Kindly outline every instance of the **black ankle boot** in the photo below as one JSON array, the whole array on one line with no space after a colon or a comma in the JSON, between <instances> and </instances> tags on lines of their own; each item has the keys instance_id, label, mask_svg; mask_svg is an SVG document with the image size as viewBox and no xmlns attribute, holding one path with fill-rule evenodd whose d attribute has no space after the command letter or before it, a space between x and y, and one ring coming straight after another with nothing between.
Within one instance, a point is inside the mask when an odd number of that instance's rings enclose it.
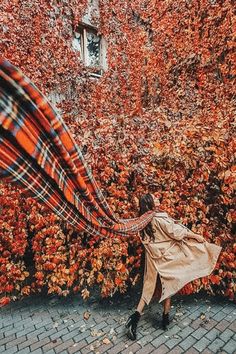
<instances>
[{"instance_id":1,"label":"black ankle boot","mask_svg":"<svg viewBox=\"0 0 236 354\"><path fill-rule=\"evenodd\" d=\"M135 311L128 319L125 326L128 330L127 334L130 339L134 340L136 339L136 335L137 325L139 320L141 316L139 312L137 311Z\"/></svg>"},{"instance_id":2,"label":"black ankle boot","mask_svg":"<svg viewBox=\"0 0 236 354\"><path fill-rule=\"evenodd\" d=\"M168 326L170 322L169 319L169 313L165 314L163 311L162 318L162 326L163 330L166 330L167 328L167 324Z\"/></svg>"}]
</instances>

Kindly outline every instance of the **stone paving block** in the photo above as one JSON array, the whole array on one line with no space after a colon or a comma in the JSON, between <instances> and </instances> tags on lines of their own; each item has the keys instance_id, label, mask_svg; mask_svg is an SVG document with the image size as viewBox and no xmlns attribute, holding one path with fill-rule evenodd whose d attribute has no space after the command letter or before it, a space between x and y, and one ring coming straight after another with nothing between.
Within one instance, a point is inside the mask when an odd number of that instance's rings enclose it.
<instances>
[{"instance_id":1,"label":"stone paving block","mask_svg":"<svg viewBox=\"0 0 236 354\"><path fill-rule=\"evenodd\" d=\"M169 338L169 337L163 335L161 336L160 336L152 341L151 344L156 348L157 348L162 344L166 342Z\"/></svg>"},{"instance_id":2,"label":"stone paving block","mask_svg":"<svg viewBox=\"0 0 236 354\"><path fill-rule=\"evenodd\" d=\"M221 339L217 338L208 346L209 351L210 350L214 352L212 353L217 353L217 351L221 349L225 344Z\"/></svg>"},{"instance_id":3,"label":"stone paving block","mask_svg":"<svg viewBox=\"0 0 236 354\"><path fill-rule=\"evenodd\" d=\"M222 320L226 317L226 315L223 311L219 311L221 312L216 313L213 317L214 320L218 322Z\"/></svg>"},{"instance_id":4,"label":"stone paving block","mask_svg":"<svg viewBox=\"0 0 236 354\"><path fill-rule=\"evenodd\" d=\"M143 347L136 352L136 354L143 354L152 353L154 349L153 345L149 343L149 344L144 345Z\"/></svg>"},{"instance_id":5,"label":"stone paving block","mask_svg":"<svg viewBox=\"0 0 236 354\"><path fill-rule=\"evenodd\" d=\"M124 334L122 333L126 332L126 329L124 325L121 325L115 328L115 332L116 332L118 336ZM139 333L138 331L137 335L137 337Z\"/></svg>"},{"instance_id":6,"label":"stone paving block","mask_svg":"<svg viewBox=\"0 0 236 354\"><path fill-rule=\"evenodd\" d=\"M211 342L210 340L204 337L203 337L194 344L193 347L199 351L200 352L202 352Z\"/></svg>"},{"instance_id":7,"label":"stone paving block","mask_svg":"<svg viewBox=\"0 0 236 354\"><path fill-rule=\"evenodd\" d=\"M11 348L9 347L13 347L17 345L18 345L26 340L26 336L21 336L23 337L20 337L8 342L7 344L6 342L6 349Z\"/></svg>"},{"instance_id":8,"label":"stone paving block","mask_svg":"<svg viewBox=\"0 0 236 354\"><path fill-rule=\"evenodd\" d=\"M75 336L74 336L73 340L76 342L78 342L83 339L87 339L90 335L90 330L86 330L86 331L79 333Z\"/></svg>"},{"instance_id":9,"label":"stone paving block","mask_svg":"<svg viewBox=\"0 0 236 354\"><path fill-rule=\"evenodd\" d=\"M171 336L177 334L181 331L181 328L177 325L176 324L173 326L165 332L168 336Z\"/></svg>"},{"instance_id":10,"label":"stone paving block","mask_svg":"<svg viewBox=\"0 0 236 354\"><path fill-rule=\"evenodd\" d=\"M39 348L34 350L30 353L35 354L42 354L43 353L41 348Z\"/></svg>"},{"instance_id":11,"label":"stone paving block","mask_svg":"<svg viewBox=\"0 0 236 354\"><path fill-rule=\"evenodd\" d=\"M21 349L18 349L17 354L26 354L30 353L30 348L28 347L25 348L20 350Z\"/></svg>"},{"instance_id":12,"label":"stone paving block","mask_svg":"<svg viewBox=\"0 0 236 354\"><path fill-rule=\"evenodd\" d=\"M107 351L108 354L114 354L123 353L123 352L126 348L125 349L125 344L124 342L120 342Z\"/></svg>"},{"instance_id":13,"label":"stone paving block","mask_svg":"<svg viewBox=\"0 0 236 354\"><path fill-rule=\"evenodd\" d=\"M30 338L26 340L19 344L18 345L19 350L23 349L30 346L35 343L38 342L38 338L37 337L34 337Z\"/></svg>"},{"instance_id":14,"label":"stone paving block","mask_svg":"<svg viewBox=\"0 0 236 354\"><path fill-rule=\"evenodd\" d=\"M206 349L203 350L201 354L216 354L214 353L210 350L206 348ZM223 354L222 352L221 354Z\"/></svg>"},{"instance_id":15,"label":"stone paving block","mask_svg":"<svg viewBox=\"0 0 236 354\"><path fill-rule=\"evenodd\" d=\"M144 346L149 343L151 343L154 339L156 337L152 336L154 335L148 334L143 336L136 342L142 346Z\"/></svg>"},{"instance_id":16,"label":"stone paving block","mask_svg":"<svg viewBox=\"0 0 236 354\"><path fill-rule=\"evenodd\" d=\"M5 337L9 335L8 334L13 328L14 330L14 324L13 324L6 326L5 325L3 322L3 331L1 332L3 332ZM11 333L13 334L16 332Z\"/></svg>"},{"instance_id":17,"label":"stone paving block","mask_svg":"<svg viewBox=\"0 0 236 354\"><path fill-rule=\"evenodd\" d=\"M199 339L203 337L206 333L208 333L206 329L202 327L199 328L191 333L191 334L194 338Z\"/></svg>"},{"instance_id":18,"label":"stone paving block","mask_svg":"<svg viewBox=\"0 0 236 354\"><path fill-rule=\"evenodd\" d=\"M130 352L135 353L142 348L141 347L141 346L135 342L129 346L124 351L123 349L122 354L129 354Z\"/></svg>"},{"instance_id":19,"label":"stone paving block","mask_svg":"<svg viewBox=\"0 0 236 354\"><path fill-rule=\"evenodd\" d=\"M111 317L112 318L108 318L106 321L106 323L110 324L111 325L115 325L116 323L116 321ZM95 321L98 323L102 322L104 320L101 316L98 320L96 317Z\"/></svg>"},{"instance_id":20,"label":"stone paving block","mask_svg":"<svg viewBox=\"0 0 236 354\"><path fill-rule=\"evenodd\" d=\"M171 349L177 345L181 340L182 342L182 338L181 337L179 338L172 338L165 342L165 345L170 349Z\"/></svg>"},{"instance_id":21,"label":"stone paving block","mask_svg":"<svg viewBox=\"0 0 236 354\"><path fill-rule=\"evenodd\" d=\"M190 335L191 336L189 336L181 342L180 341L179 346L181 346L184 350L188 350L191 347L196 343L196 339Z\"/></svg>"},{"instance_id":22,"label":"stone paving block","mask_svg":"<svg viewBox=\"0 0 236 354\"><path fill-rule=\"evenodd\" d=\"M100 343L97 341L95 341L95 342L86 346L80 350L80 354L86 354L95 353L99 351L99 347Z\"/></svg>"},{"instance_id":23,"label":"stone paving block","mask_svg":"<svg viewBox=\"0 0 236 354\"><path fill-rule=\"evenodd\" d=\"M221 334L220 332L219 338L223 340L223 341L227 343L232 336L233 338L234 332L232 330L228 329L224 330Z\"/></svg>"},{"instance_id":24,"label":"stone paving block","mask_svg":"<svg viewBox=\"0 0 236 354\"><path fill-rule=\"evenodd\" d=\"M187 336L192 333L193 331L194 333L194 329L190 326L183 328L179 333L178 331L178 335L183 338L189 337Z\"/></svg>"},{"instance_id":25,"label":"stone paving block","mask_svg":"<svg viewBox=\"0 0 236 354\"><path fill-rule=\"evenodd\" d=\"M35 349L35 351L41 347L42 347L48 343L50 342L50 338L48 337L45 338L35 343L30 346L31 351L34 351Z\"/></svg>"},{"instance_id":26,"label":"stone paving block","mask_svg":"<svg viewBox=\"0 0 236 354\"><path fill-rule=\"evenodd\" d=\"M82 340L76 343L75 343L67 349L69 353L70 354L79 353L81 349L85 347L86 345L87 347L87 343L83 338Z\"/></svg>"},{"instance_id":27,"label":"stone paving block","mask_svg":"<svg viewBox=\"0 0 236 354\"><path fill-rule=\"evenodd\" d=\"M27 338L29 339L33 337L37 337L43 333L44 333L46 329L43 327L42 327L38 329L33 331L34 332L31 332L27 334L26 335Z\"/></svg>"},{"instance_id":28,"label":"stone paving block","mask_svg":"<svg viewBox=\"0 0 236 354\"><path fill-rule=\"evenodd\" d=\"M114 344L111 340L111 343L109 344L101 344L98 348L99 354L102 354L106 352L115 345Z\"/></svg>"},{"instance_id":29,"label":"stone paving block","mask_svg":"<svg viewBox=\"0 0 236 354\"><path fill-rule=\"evenodd\" d=\"M220 331L218 329L214 328L212 328L206 335L207 338L212 341L216 339L220 333Z\"/></svg>"},{"instance_id":30,"label":"stone paving block","mask_svg":"<svg viewBox=\"0 0 236 354\"><path fill-rule=\"evenodd\" d=\"M35 328L38 329L45 326L49 325L53 326L54 323L51 318L47 318L49 319L45 319L45 320L40 322L35 325Z\"/></svg>"},{"instance_id":31,"label":"stone paving block","mask_svg":"<svg viewBox=\"0 0 236 354\"><path fill-rule=\"evenodd\" d=\"M12 335L14 335L15 334L17 336L18 331L19 333L19 329L14 327L13 325L12 329L8 330L9 331L4 331L5 337Z\"/></svg>"},{"instance_id":32,"label":"stone paving block","mask_svg":"<svg viewBox=\"0 0 236 354\"><path fill-rule=\"evenodd\" d=\"M63 341L70 340L68 339L73 339L74 337L78 335L78 329L74 329L76 330L73 330L69 332L61 337Z\"/></svg>"},{"instance_id":33,"label":"stone paving block","mask_svg":"<svg viewBox=\"0 0 236 354\"><path fill-rule=\"evenodd\" d=\"M56 353L60 353L64 351L66 349L74 344L74 341L71 339L70 339L66 341L61 343L61 344L55 347L54 350Z\"/></svg>"},{"instance_id":34,"label":"stone paving block","mask_svg":"<svg viewBox=\"0 0 236 354\"><path fill-rule=\"evenodd\" d=\"M236 321L234 321L234 322L230 324L229 329L236 333Z\"/></svg>"},{"instance_id":35,"label":"stone paving block","mask_svg":"<svg viewBox=\"0 0 236 354\"><path fill-rule=\"evenodd\" d=\"M43 340L44 338L56 333L57 333L57 329L55 328L51 328L53 329L47 330L45 329L42 333L38 335L39 340Z\"/></svg>"},{"instance_id":36,"label":"stone paving block","mask_svg":"<svg viewBox=\"0 0 236 354\"><path fill-rule=\"evenodd\" d=\"M45 353L49 352L48 351L53 349L54 350L55 350L55 346L56 347L62 343L62 341L59 337L58 339L52 340L50 341L46 344L42 346L42 351Z\"/></svg>"},{"instance_id":37,"label":"stone paving block","mask_svg":"<svg viewBox=\"0 0 236 354\"><path fill-rule=\"evenodd\" d=\"M81 320L77 320L73 323L75 324L70 325L69 328L72 328L74 331L74 329L78 329L79 331L79 328L83 326L87 327L87 325L84 320L80 319Z\"/></svg>"},{"instance_id":38,"label":"stone paving block","mask_svg":"<svg viewBox=\"0 0 236 354\"><path fill-rule=\"evenodd\" d=\"M95 341L99 339L101 339L101 337L103 337L105 333L101 332L101 334L96 336L92 336L90 335L86 337L86 340L88 344L90 344Z\"/></svg>"},{"instance_id":39,"label":"stone paving block","mask_svg":"<svg viewBox=\"0 0 236 354\"><path fill-rule=\"evenodd\" d=\"M218 322L212 319L211 319L208 321L203 323L203 327L206 329L210 330L211 328L215 327L215 326L217 323Z\"/></svg>"},{"instance_id":40,"label":"stone paving block","mask_svg":"<svg viewBox=\"0 0 236 354\"><path fill-rule=\"evenodd\" d=\"M159 348L154 350L151 354L164 354L169 353L169 348L164 345L166 344L162 344Z\"/></svg>"},{"instance_id":41,"label":"stone paving block","mask_svg":"<svg viewBox=\"0 0 236 354\"><path fill-rule=\"evenodd\" d=\"M227 314L229 314L235 311L235 305L231 304L233 305L230 304L227 304L226 306L222 308L222 311Z\"/></svg>"},{"instance_id":42,"label":"stone paving block","mask_svg":"<svg viewBox=\"0 0 236 354\"><path fill-rule=\"evenodd\" d=\"M191 319L187 318L183 319L182 321L178 321L177 324L181 329L182 330L190 326L192 321Z\"/></svg>"},{"instance_id":43,"label":"stone paving block","mask_svg":"<svg viewBox=\"0 0 236 354\"><path fill-rule=\"evenodd\" d=\"M13 346L7 349L5 349L3 353L6 354L13 354L18 352L18 350L17 346Z\"/></svg>"},{"instance_id":44,"label":"stone paving block","mask_svg":"<svg viewBox=\"0 0 236 354\"><path fill-rule=\"evenodd\" d=\"M192 319L193 320L197 320L195 319L199 318L200 314L198 310L194 312L189 315L188 318Z\"/></svg>"},{"instance_id":45,"label":"stone paving block","mask_svg":"<svg viewBox=\"0 0 236 354\"><path fill-rule=\"evenodd\" d=\"M181 347L177 346L176 347L169 351L168 354L182 354L183 353L183 349Z\"/></svg>"},{"instance_id":46,"label":"stone paving block","mask_svg":"<svg viewBox=\"0 0 236 354\"><path fill-rule=\"evenodd\" d=\"M191 348L189 349L184 353L187 354L199 354L199 353L195 348ZM215 352L214 354L216 354Z\"/></svg>"},{"instance_id":47,"label":"stone paving block","mask_svg":"<svg viewBox=\"0 0 236 354\"><path fill-rule=\"evenodd\" d=\"M4 320L3 324L4 322L4 328L7 328L8 326L8 330L9 329L13 328L14 320L15 319L11 318L7 320Z\"/></svg>"},{"instance_id":48,"label":"stone paving block","mask_svg":"<svg viewBox=\"0 0 236 354\"><path fill-rule=\"evenodd\" d=\"M10 342L16 338L16 335L14 334L11 335L6 337L0 340L0 346L7 344L9 342Z\"/></svg>"},{"instance_id":49,"label":"stone paving block","mask_svg":"<svg viewBox=\"0 0 236 354\"><path fill-rule=\"evenodd\" d=\"M192 328L197 329L204 324L201 318L196 318L198 319L193 320L191 324L190 325Z\"/></svg>"},{"instance_id":50,"label":"stone paving block","mask_svg":"<svg viewBox=\"0 0 236 354\"><path fill-rule=\"evenodd\" d=\"M31 326L31 328L25 328L19 331L17 331L16 336L18 337L22 337L20 336L26 335L26 336L30 334L31 333L36 330L34 326Z\"/></svg>"},{"instance_id":51,"label":"stone paving block","mask_svg":"<svg viewBox=\"0 0 236 354\"><path fill-rule=\"evenodd\" d=\"M221 311L223 307L222 306L218 307L220 306L216 306L212 304L208 307L210 307L209 311L207 308L207 313L215 314L220 311Z\"/></svg>"},{"instance_id":52,"label":"stone paving block","mask_svg":"<svg viewBox=\"0 0 236 354\"><path fill-rule=\"evenodd\" d=\"M67 328L64 328L58 331L59 332L54 333L51 335L50 336L51 340L54 340L61 337L69 332Z\"/></svg>"},{"instance_id":53,"label":"stone paving block","mask_svg":"<svg viewBox=\"0 0 236 354\"><path fill-rule=\"evenodd\" d=\"M106 325L108 324L104 321L105 322L102 322L92 328L94 329L95 328L97 330L101 330L105 328L106 327L111 327ZM123 325L122 325L123 327L125 326Z\"/></svg>"},{"instance_id":54,"label":"stone paving block","mask_svg":"<svg viewBox=\"0 0 236 354\"><path fill-rule=\"evenodd\" d=\"M229 322L224 319L225 320L220 321L215 327L215 328L220 330L222 333L230 324L230 322Z\"/></svg>"},{"instance_id":55,"label":"stone paving block","mask_svg":"<svg viewBox=\"0 0 236 354\"><path fill-rule=\"evenodd\" d=\"M230 339L222 348L222 350L229 354L235 354L236 350L236 340Z\"/></svg>"},{"instance_id":56,"label":"stone paving block","mask_svg":"<svg viewBox=\"0 0 236 354\"><path fill-rule=\"evenodd\" d=\"M159 336L160 334L164 333L163 329L159 326L158 327L155 323L154 326L152 323L148 323L148 326L144 326L138 327L138 333L139 331L140 335L144 335L151 334L155 337Z\"/></svg>"}]
</instances>

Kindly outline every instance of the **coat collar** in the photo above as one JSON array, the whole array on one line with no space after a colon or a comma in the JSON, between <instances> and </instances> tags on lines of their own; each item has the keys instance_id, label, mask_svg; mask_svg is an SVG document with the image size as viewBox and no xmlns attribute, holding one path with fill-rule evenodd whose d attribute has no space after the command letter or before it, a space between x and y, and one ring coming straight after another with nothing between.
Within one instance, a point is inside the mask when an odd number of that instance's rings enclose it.
<instances>
[{"instance_id":1,"label":"coat collar","mask_svg":"<svg viewBox=\"0 0 236 354\"><path fill-rule=\"evenodd\" d=\"M156 211L155 214L155 216L160 217L162 217L165 218L170 216L165 212L160 212Z\"/></svg>"}]
</instances>

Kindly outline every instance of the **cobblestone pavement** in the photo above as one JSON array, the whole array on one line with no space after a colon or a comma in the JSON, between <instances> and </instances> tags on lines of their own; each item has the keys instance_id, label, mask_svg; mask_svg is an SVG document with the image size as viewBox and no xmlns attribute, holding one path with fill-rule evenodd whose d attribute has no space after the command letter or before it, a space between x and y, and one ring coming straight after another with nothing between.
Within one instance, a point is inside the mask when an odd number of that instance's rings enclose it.
<instances>
[{"instance_id":1,"label":"cobblestone pavement","mask_svg":"<svg viewBox=\"0 0 236 354\"><path fill-rule=\"evenodd\" d=\"M63 298L40 296L33 296L11 304L0 310L0 353L8 354L47 353L69 353L114 354L119 353L130 354L134 353L141 354L155 353L162 354L166 353L177 354L182 353L195 354L199 353L208 354L225 353L229 354L236 353L236 305L225 299L198 294L184 297L177 295L173 297L170 315L171 323L168 330L164 332L160 327L162 305L154 302L147 308L139 323L137 341L132 341L127 338L124 325L129 315L134 309L140 294L136 291L136 296L127 295L117 296L109 300L99 300L95 295L84 303L79 296Z\"/></svg>"}]
</instances>

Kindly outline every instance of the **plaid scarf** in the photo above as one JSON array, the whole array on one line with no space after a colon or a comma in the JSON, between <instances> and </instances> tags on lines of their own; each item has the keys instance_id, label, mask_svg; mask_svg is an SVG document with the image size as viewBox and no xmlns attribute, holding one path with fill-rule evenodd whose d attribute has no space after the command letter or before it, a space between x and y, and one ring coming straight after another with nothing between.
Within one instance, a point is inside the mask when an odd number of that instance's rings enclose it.
<instances>
[{"instance_id":1,"label":"plaid scarf","mask_svg":"<svg viewBox=\"0 0 236 354\"><path fill-rule=\"evenodd\" d=\"M5 59L0 59L0 178L6 182L20 185L29 194L48 207L57 215L76 228L87 232L93 235L113 236L134 234L142 230L152 219L155 212L151 211L137 218L127 220L123 219L117 219L109 207L91 172L84 159L83 155L62 119L51 106L47 100L24 74Z\"/></svg>"}]
</instances>

